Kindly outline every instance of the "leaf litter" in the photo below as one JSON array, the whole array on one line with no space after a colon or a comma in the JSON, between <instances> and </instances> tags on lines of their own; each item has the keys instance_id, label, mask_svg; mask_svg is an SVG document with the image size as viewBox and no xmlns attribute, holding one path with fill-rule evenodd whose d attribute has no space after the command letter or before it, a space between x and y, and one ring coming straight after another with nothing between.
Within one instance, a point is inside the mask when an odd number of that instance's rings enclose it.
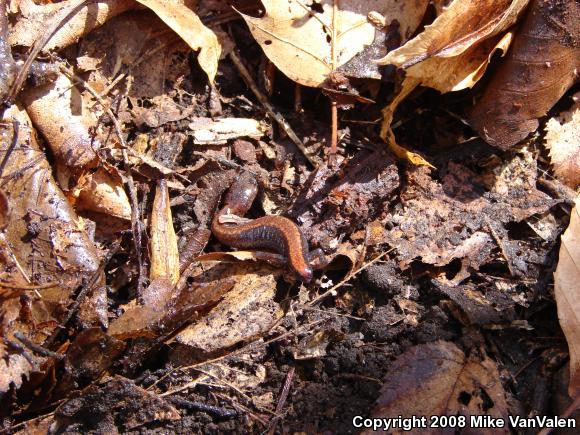
<instances>
[{"instance_id":1,"label":"leaf litter","mask_svg":"<svg viewBox=\"0 0 580 435\"><path fill-rule=\"evenodd\" d=\"M574 279L576 158L575 108L564 95L574 79L568 56L578 31L569 21L577 6L572 2L503 1L435 3L304 1L232 2L204 2L105 2L81 7L68 18L62 17L70 3L9 2L9 25L2 20L0 53L8 68L0 90L17 102L3 112L0 153L0 336L0 396L6 405L1 431L120 433L150 431L351 432L353 415L383 417L427 414L494 417L545 415L550 407L570 416L578 400ZM302 283L281 266L284 259L251 250L233 251L212 238L210 225L221 198L243 170L258 180L259 195L244 219L282 213L298 224L312 248L322 249L325 258L312 283ZM563 69L549 96L539 93L539 111L515 110L520 103L497 93L514 68L509 62L529 48L532 35L552 34L546 9L563 17L556 42L522 64L531 72L530 93L540 88L539 64ZM27 49L42 40L40 55L23 90L13 87ZM505 130L489 117L527 113L524 129ZM40 23L49 18L61 20L55 35L45 38ZM515 135L518 139L497 143L491 133ZM338 162L324 157L324 147L338 150ZM542 130L543 115L559 100ZM330 112L319 96L331 96ZM87 12L96 18L87 25Z\"/></svg>"}]
</instances>

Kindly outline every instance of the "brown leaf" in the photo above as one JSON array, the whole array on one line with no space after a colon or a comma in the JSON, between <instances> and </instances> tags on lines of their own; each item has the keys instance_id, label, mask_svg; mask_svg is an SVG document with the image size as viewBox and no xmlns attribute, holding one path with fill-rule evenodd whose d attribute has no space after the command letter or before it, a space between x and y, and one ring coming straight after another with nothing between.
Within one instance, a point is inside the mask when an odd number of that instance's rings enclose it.
<instances>
[{"instance_id":1,"label":"brown leaf","mask_svg":"<svg viewBox=\"0 0 580 435\"><path fill-rule=\"evenodd\" d=\"M445 8L440 16L419 35L401 47L391 52L384 58L379 60L379 64L393 64L401 68L407 69L416 64L430 58L437 58L441 59L457 57L473 46L490 37L503 31L513 24L529 0L466 0L468 1L453 2L449 7ZM437 71L445 75L446 71Z\"/></svg>"},{"instance_id":2,"label":"brown leaf","mask_svg":"<svg viewBox=\"0 0 580 435\"><path fill-rule=\"evenodd\" d=\"M16 389L20 388L25 377L27 377L34 367L33 364L17 351L8 349L1 341L0 344L0 394L8 391L12 386Z\"/></svg>"},{"instance_id":3,"label":"brown leaf","mask_svg":"<svg viewBox=\"0 0 580 435\"><path fill-rule=\"evenodd\" d=\"M135 7L135 3L131 0L105 0L88 4L83 7L72 17L62 24L44 47L44 51L56 50L64 48L78 41L83 35L87 34L111 18ZM44 35L47 23L63 9L69 7L68 2L63 2L39 5L31 0L25 0L17 2L20 15L11 29L8 38L11 45L29 47Z\"/></svg>"},{"instance_id":4,"label":"brown leaf","mask_svg":"<svg viewBox=\"0 0 580 435\"><path fill-rule=\"evenodd\" d=\"M563 182L569 186L574 188L580 184L580 93L576 93L574 97L575 103L571 109L562 113L548 121L545 128L546 132L545 139L547 148L550 150L550 159L553 166L555 175Z\"/></svg>"},{"instance_id":5,"label":"brown leaf","mask_svg":"<svg viewBox=\"0 0 580 435\"><path fill-rule=\"evenodd\" d=\"M402 100L420 85L428 86L443 92L455 91L471 87L481 78L494 51L500 49L505 52L511 41L511 33L501 34L513 24L529 0L487 0L483 2L472 0L454 2L442 11L441 15L419 35L377 62L381 64L393 64L407 70L400 91L384 110L380 134L382 139L386 141L398 157L404 158L416 165L432 166L421 157L398 145L390 126L396 109Z\"/></svg>"},{"instance_id":6,"label":"brown leaf","mask_svg":"<svg viewBox=\"0 0 580 435\"><path fill-rule=\"evenodd\" d=\"M99 142L93 140L93 136L89 133L89 129L95 128L97 121L96 117L85 108L83 108L79 93L71 81L64 74L60 74L55 82L26 90L20 94L27 111L35 126L44 136L58 161L71 168L78 168L95 165L97 161L96 151L100 146Z\"/></svg>"},{"instance_id":7,"label":"brown leaf","mask_svg":"<svg viewBox=\"0 0 580 435\"><path fill-rule=\"evenodd\" d=\"M411 348L397 358L390 368L379 398L372 413L372 417L389 418L400 416L404 418L426 416L464 416L469 421L470 416L487 416L504 419L507 425L508 412L505 392L503 388L497 366L494 361L486 357L481 360L474 356L467 357L457 346L449 342L440 341L433 343L419 345ZM420 431L428 434L447 433L447 429L437 429L431 428ZM485 433L505 434L505 429L488 429ZM407 433L401 429L391 428L392 434Z\"/></svg>"},{"instance_id":8,"label":"brown leaf","mask_svg":"<svg viewBox=\"0 0 580 435\"><path fill-rule=\"evenodd\" d=\"M0 271L8 294L0 306L0 336L12 342L18 342L13 336L14 332L19 332L34 343L41 344L52 333L63 318L73 293L85 279L89 279L98 271L99 259L95 247L78 225L78 218L52 177L52 171L43 153L37 143L31 123L24 110L13 104L5 113L7 119L16 119L20 125L16 145L5 165L2 180L2 187L10 204L12 217L0 239ZM2 377L2 389L12 383L18 388L22 376L41 359L29 355L30 361L25 361L21 353L3 348L3 353L1 373L7 373L8 378ZM6 127L0 129L0 160L2 160L16 132ZM33 284L40 284L36 291Z\"/></svg>"},{"instance_id":9,"label":"brown leaf","mask_svg":"<svg viewBox=\"0 0 580 435\"><path fill-rule=\"evenodd\" d=\"M220 44L216 36L213 31L205 26L196 14L179 0L136 0L140 3L151 9L195 51L199 50L198 61L201 67L206 73L210 82L214 81L217 71L221 50Z\"/></svg>"},{"instance_id":10,"label":"brown leaf","mask_svg":"<svg viewBox=\"0 0 580 435\"><path fill-rule=\"evenodd\" d=\"M580 288L578 284L580 280L580 195L576 200L576 205L571 212L570 223L562 238L557 268L554 276L555 294L560 324L567 340L570 356L570 382L568 390L570 397L577 398L580 392Z\"/></svg>"},{"instance_id":11,"label":"brown leaf","mask_svg":"<svg viewBox=\"0 0 580 435\"><path fill-rule=\"evenodd\" d=\"M303 85L317 87L322 85L329 73L350 61L353 57L375 41L376 29L366 16L373 11L386 16L385 22L398 22L401 28L399 33L406 35L413 32L418 24L427 2L398 2L394 0L372 0L368 1L354 0L343 1L307 2L295 0L283 2L271 0L262 0L266 11L265 15L259 18L241 14L253 35L271 61L289 78Z\"/></svg>"},{"instance_id":12,"label":"brown leaf","mask_svg":"<svg viewBox=\"0 0 580 435\"><path fill-rule=\"evenodd\" d=\"M151 251L150 255L151 259L150 277L151 281L160 278L169 280L172 285L176 284L180 277L179 255L177 244L177 238L173 226L173 222L170 204L169 190L166 181L162 179L158 181L156 188L151 217L151 232L150 241Z\"/></svg>"},{"instance_id":13,"label":"brown leaf","mask_svg":"<svg viewBox=\"0 0 580 435\"><path fill-rule=\"evenodd\" d=\"M580 5L576 0L557 1L553 0L545 1L534 0L530 5L529 10L509 52L486 89L481 99L470 114L470 122L486 142L502 149L507 149L524 139L538 127L538 118L543 116L562 96L577 79L576 70L579 66L580 50L578 43L580 36L579 20L580 12Z\"/></svg>"},{"instance_id":14,"label":"brown leaf","mask_svg":"<svg viewBox=\"0 0 580 435\"><path fill-rule=\"evenodd\" d=\"M191 325L177 335L177 342L190 346L204 353L211 353L228 348L240 342L265 333L283 316L283 312L278 303L274 301L277 278L280 270L272 270L262 265L254 267L244 263L228 265L227 269L221 268L221 280L226 273L235 281L234 287L225 295L223 300L204 318L203 322Z\"/></svg>"},{"instance_id":15,"label":"brown leaf","mask_svg":"<svg viewBox=\"0 0 580 435\"><path fill-rule=\"evenodd\" d=\"M85 172L79 179L75 190L78 197L76 204L77 210L90 211L104 214L127 221L131 219L131 207L119 176L114 176L102 167L93 172Z\"/></svg>"}]
</instances>

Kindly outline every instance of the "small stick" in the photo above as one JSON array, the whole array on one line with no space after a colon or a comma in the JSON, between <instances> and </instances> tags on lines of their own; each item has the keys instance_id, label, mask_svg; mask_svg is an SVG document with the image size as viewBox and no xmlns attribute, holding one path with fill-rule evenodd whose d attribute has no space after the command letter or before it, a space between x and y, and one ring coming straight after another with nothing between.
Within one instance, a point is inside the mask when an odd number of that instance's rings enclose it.
<instances>
[{"instance_id":1,"label":"small stick","mask_svg":"<svg viewBox=\"0 0 580 435\"><path fill-rule=\"evenodd\" d=\"M54 352L53 352L33 342L26 337L20 332L15 332L13 335L28 348L34 352L38 354L46 357L53 358L59 360L64 358L66 355Z\"/></svg>"},{"instance_id":2,"label":"small stick","mask_svg":"<svg viewBox=\"0 0 580 435\"><path fill-rule=\"evenodd\" d=\"M10 105L20 90L27 76L31 66L36 57L52 37L63 22L67 21L71 18L87 3L94 0L75 0L67 7L63 7L55 17L46 25L46 29L42 37L35 42L31 50L29 55L20 70L6 97L2 103L5 105Z\"/></svg>"},{"instance_id":3,"label":"small stick","mask_svg":"<svg viewBox=\"0 0 580 435\"><path fill-rule=\"evenodd\" d=\"M265 95L261 92L251 76L249 72L238 55L236 54L235 49L232 49L229 54L230 58L234 64L241 76L271 117L275 120L282 129L295 144L310 164L316 168L316 164L314 160L309 154L305 146L282 115L275 112L273 107ZM232 41L234 45L236 44Z\"/></svg>"},{"instance_id":4,"label":"small stick","mask_svg":"<svg viewBox=\"0 0 580 435\"><path fill-rule=\"evenodd\" d=\"M127 149L128 148L122 133L120 124L110 108L93 88L81 78L77 76L70 70L64 66L61 66L61 71L65 74L72 80L83 86L101 105L108 115L113 123L116 134L121 144L126 180L125 184L128 191L131 204L131 226L136 253L139 273L137 293L139 297L143 294L144 280L144 267L141 250L142 242L141 223L139 219L139 208L137 195L128 156Z\"/></svg>"},{"instance_id":5,"label":"small stick","mask_svg":"<svg viewBox=\"0 0 580 435\"><path fill-rule=\"evenodd\" d=\"M378 261L389 253L395 249L393 248L387 251L386 251L379 255L369 262L363 265L351 273L340 282L331 288L308 303L309 306L312 306L320 302L325 299L329 296L336 294L336 290L342 286L351 279L359 273Z\"/></svg>"},{"instance_id":6,"label":"small stick","mask_svg":"<svg viewBox=\"0 0 580 435\"><path fill-rule=\"evenodd\" d=\"M295 367L291 367L287 374L286 378L279 400L275 411L277 416L273 418L270 422L268 431L268 435L274 435L276 428L278 423L281 418L281 414L289 394L290 389L292 384L295 372Z\"/></svg>"},{"instance_id":7,"label":"small stick","mask_svg":"<svg viewBox=\"0 0 580 435\"><path fill-rule=\"evenodd\" d=\"M329 166L334 166L336 162L337 146L338 138L337 140L338 132L338 118L337 103L335 100L331 100L331 138L330 136L331 143L329 161Z\"/></svg>"},{"instance_id":8,"label":"small stick","mask_svg":"<svg viewBox=\"0 0 580 435\"><path fill-rule=\"evenodd\" d=\"M230 410L215 406L209 405L199 402L195 402L187 400L177 396L174 397L170 397L167 399L175 405L182 407L189 410L195 411L199 411L204 412L218 418L222 419L226 419L235 417L240 414L235 410Z\"/></svg>"}]
</instances>

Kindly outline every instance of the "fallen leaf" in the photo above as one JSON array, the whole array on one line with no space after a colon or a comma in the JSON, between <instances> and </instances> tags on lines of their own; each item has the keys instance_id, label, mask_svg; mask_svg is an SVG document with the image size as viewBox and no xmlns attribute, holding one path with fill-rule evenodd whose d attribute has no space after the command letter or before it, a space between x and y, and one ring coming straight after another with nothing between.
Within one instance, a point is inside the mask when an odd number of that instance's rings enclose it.
<instances>
[{"instance_id":1,"label":"fallen leaf","mask_svg":"<svg viewBox=\"0 0 580 435\"><path fill-rule=\"evenodd\" d=\"M576 0L554 1L541 1L533 0L530 5L528 12L505 59L495 72L482 97L473 109L469 116L470 123L486 142L502 149L508 149L525 138L539 127L538 118L542 117L564 94L577 79L577 69L580 65L580 48L577 42L580 37L580 28L577 23L580 12L580 5Z\"/></svg>"},{"instance_id":2,"label":"fallen leaf","mask_svg":"<svg viewBox=\"0 0 580 435\"><path fill-rule=\"evenodd\" d=\"M254 266L244 263L227 265L227 275L234 280L234 287L225 295L223 300L200 322L189 326L175 337L177 342L204 354L217 352L228 348L240 342L266 333L283 315L282 309L275 300L277 276L281 274L279 270L272 270L263 266ZM220 279L224 279L223 272Z\"/></svg>"},{"instance_id":3,"label":"fallen leaf","mask_svg":"<svg viewBox=\"0 0 580 435\"><path fill-rule=\"evenodd\" d=\"M212 30L206 27L197 15L180 0L136 0L140 3L146 6L152 10L194 50L199 51L198 58L198 62L207 75L210 83L213 83L216 75L221 51L221 47L217 37Z\"/></svg>"},{"instance_id":4,"label":"fallen leaf","mask_svg":"<svg viewBox=\"0 0 580 435\"><path fill-rule=\"evenodd\" d=\"M378 0L362 1L358 0L328 1L323 2L292 0L282 2L271 0L262 0L266 11L263 17L253 17L245 14L241 14L253 35L260 45L269 59L289 78L305 86L320 87L324 82L330 73L349 62L353 57L375 41L376 27L367 19L370 12L382 14L387 22L398 22L401 26L401 34L406 35L415 31L427 2L398 2L394 0Z\"/></svg>"},{"instance_id":5,"label":"fallen leaf","mask_svg":"<svg viewBox=\"0 0 580 435\"><path fill-rule=\"evenodd\" d=\"M580 288L577 284L580 280L580 195L576 199L576 206L571 210L570 224L562 236L558 264L554 276L555 294L560 324L565 334L569 349L570 359L570 383L568 389L570 397L577 398L580 392Z\"/></svg>"},{"instance_id":6,"label":"fallen leaf","mask_svg":"<svg viewBox=\"0 0 580 435\"><path fill-rule=\"evenodd\" d=\"M89 134L89 131L97 126L97 118L82 105L79 92L70 80L63 74L59 74L56 81L38 87L27 89L20 94L29 115L36 128L43 134L56 158L68 168L78 168L94 166L98 160L96 153L101 145L98 140L94 140L94 135Z\"/></svg>"},{"instance_id":7,"label":"fallen leaf","mask_svg":"<svg viewBox=\"0 0 580 435\"><path fill-rule=\"evenodd\" d=\"M33 364L17 351L15 349L11 350L4 344L0 341L0 394L6 393L13 386L16 390L20 388L23 382L34 368Z\"/></svg>"},{"instance_id":8,"label":"fallen leaf","mask_svg":"<svg viewBox=\"0 0 580 435\"><path fill-rule=\"evenodd\" d=\"M426 27L424 31L401 47L392 51L383 58L377 61L380 64L392 64L404 69L408 69L412 66L431 58L452 58L460 55L476 44L503 31L513 24L527 4L529 0L487 0L483 1L467 0L468 1L452 2L433 23ZM429 70L430 74L435 76L436 70ZM439 70L438 74L448 72Z\"/></svg>"},{"instance_id":9,"label":"fallen leaf","mask_svg":"<svg viewBox=\"0 0 580 435\"><path fill-rule=\"evenodd\" d=\"M575 102L571 109L549 119L545 128L546 132L545 139L547 148L550 150L550 160L553 167L555 175L564 183L573 188L580 184L580 93L576 93L573 98Z\"/></svg>"},{"instance_id":10,"label":"fallen leaf","mask_svg":"<svg viewBox=\"0 0 580 435\"><path fill-rule=\"evenodd\" d=\"M135 3L131 0L105 0L97 2L93 2L81 7L75 15L61 25L43 48L45 52L62 49L76 42L83 36L89 33L94 29L102 25L108 20L122 13L135 7ZM8 41L13 46L19 46L30 47L39 39L44 36L47 24L51 18L58 15L61 10L69 7L69 2L62 2L38 5L32 0L22 0L17 2L19 16L14 26L9 29Z\"/></svg>"},{"instance_id":11,"label":"fallen leaf","mask_svg":"<svg viewBox=\"0 0 580 435\"><path fill-rule=\"evenodd\" d=\"M177 239L173 225L172 213L171 213L169 192L167 184L163 179L158 181L155 192L151 218L150 243L151 249L150 256L151 262L150 275L150 279L153 280L160 278L167 279L173 286L178 282L180 274L179 255L177 244Z\"/></svg>"},{"instance_id":12,"label":"fallen leaf","mask_svg":"<svg viewBox=\"0 0 580 435\"><path fill-rule=\"evenodd\" d=\"M34 367L46 359L32 354L23 355L20 351L3 346L8 342L19 343L13 333L18 332L35 344L42 344L55 330L67 312L67 307L76 289L80 288L84 280L92 279L98 271L100 259L95 247L78 225L78 218L53 178L51 168L36 140L30 120L23 109L15 104L5 111L5 117L19 123L18 133L12 129L12 123L1 123L0 131L0 160L2 160L16 133L16 146L7 161L2 176L2 188L10 205L12 216L4 232L0 233L0 274L3 279L3 287L8 289L8 298L4 299L4 293L0 291L0 334L5 341L1 349L0 389L9 388L11 384L18 388L23 378ZM103 276L99 274L96 278L97 284Z\"/></svg>"},{"instance_id":13,"label":"fallen leaf","mask_svg":"<svg viewBox=\"0 0 580 435\"><path fill-rule=\"evenodd\" d=\"M75 193L78 197L76 203L77 210L81 211L90 211L104 214L127 221L131 220L131 207L120 178L111 174L101 166L94 172L86 172L79 178L78 183L75 189Z\"/></svg>"},{"instance_id":14,"label":"fallen leaf","mask_svg":"<svg viewBox=\"0 0 580 435\"><path fill-rule=\"evenodd\" d=\"M486 416L508 420L508 408L505 393L496 363L487 357L480 359L473 354L468 358L454 343L439 341L434 343L422 344L409 349L395 360L390 368L372 414L376 418L419 417L424 416L428 419L432 416L445 416L466 417L468 424L470 416ZM430 434L447 433L447 429L442 428L423 431ZM394 434L407 433L401 428L391 428L390 432ZM488 429L486 433L505 433L505 429ZM363 433L372 433L370 430Z\"/></svg>"},{"instance_id":15,"label":"fallen leaf","mask_svg":"<svg viewBox=\"0 0 580 435\"><path fill-rule=\"evenodd\" d=\"M243 137L248 137L258 139L262 137L267 131L267 126L263 123L253 119L245 118L223 118L214 120L210 118L194 118L189 127L192 131L193 138L195 144L206 145L225 144L228 140Z\"/></svg>"}]
</instances>

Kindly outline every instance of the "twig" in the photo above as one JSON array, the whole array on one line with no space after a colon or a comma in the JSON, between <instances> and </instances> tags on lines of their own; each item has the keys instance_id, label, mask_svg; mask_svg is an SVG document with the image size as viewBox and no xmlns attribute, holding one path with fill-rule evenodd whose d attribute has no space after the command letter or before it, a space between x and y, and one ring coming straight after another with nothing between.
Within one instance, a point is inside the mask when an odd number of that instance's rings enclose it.
<instances>
[{"instance_id":1,"label":"twig","mask_svg":"<svg viewBox=\"0 0 580 435\"><path fill-rule=\"evenodd\" d=\"M43 35L40 39L36 40L31 50L29 55L20 70L8 94L2 103L6 105L10 105L20 90L28 74L30 68L37 55L53 36L62 23L66 22L80 10L87 3L95 1L93 0L73 0L71 4L63 8L46 26Z\"/></svg>"},{"instance_id":2,"label":"twig","mask_svg":"<svg viewBox=\"0 0 580 435\"><path fill-rule=\"evenodd\" d=\"M77 76L70 70L64 66L61 66L61 71L71 79L84 87L101 105L113 123L115 131L121 144L121 149L124 163L125 175L126 180L125 184L128 191L131 204L131 224L138 265L138 284L137 293L139 297L143 294L144 278L144 268L141 249L142 245L142 239L141 224L138 217L139 209L137 195L127 152L127 145L121 131L121 127L116 117L110 108L93 88L81 78Z\"/></svg>"},{"instance_id":3,"label":"twig","mask_svg":"<svg viewBox=\"0 0 580 435\"><path fill-rule=\"evenodd\" d=\"M199 411L204 412L218 418L224 419L231 418L238 416L240 414L234 410L230 410L215 406L209 405L203 403L190 401L177 396L168 398L169 401L174 404L183 408L194 411Z\"/></svg>"},{"instance_id":4,"label":"twig","mask_svg":"<svg viewBox=\"0 0 580 435\"><path fill-rule=\"evenodd\" d=\"M491 232L493 237L498 245L503 256L506 261L511 277L515 277L516 275L514 271L511 259L506 248L505 244L503 240L497 232L494 227L490 220L486 216L487 225Z\"/></svg>"},{"instance_id":5,"label":"twig","mask_svg":"<svg viewBox=\"0 0 580 435\"><path fill-rule=\"evenodd\" d=\"M202 366L211 364L248 351L252 348L258 348L265 347L272 343L279 341L289 336L297 334L303 330L318 325L326 320L317 320L317 321L307 324L295 330L289 331L275 338L259 343L253 342L237 350L225 355L183 367L178 367L171 370L147 388L149 390L176 371L181 370L196 369Z\"/></svg>"},{"instance_id":6,"label":"twig","mask_svg":"<svg viewBox=\"0 0 580 435\"><path fill-rule=\"evenodd\" d=\"M329 165L334 166L336 163L337 146L338 138L337 140L338 132L338 117L337 102L333 99L331 99L331 131L330 144L331 142L329 161Z\"/></svg>"},{"instance_id":7,"label":"twig","mask_svg":"<svg viewBox=\"0 0 580 435\"><path fill-rule=\"evenodd\" d=\"M237 54L234 47L229 53L230 58L247 85L252 91L271 117L275 120L282 129L295 144L307 160L313 167L317 166L314 160L307 151L305 146L282 115L274 111L273 107L264 94L260 91L243 62ZM235 42L232 42L235 48Z\"/></svg>"},{"instance_id":8,"label":"twig","mask_svg":"<svg viewBox=\"0 0 580 435\"><path fill-rule=\"evenodd\" d=\"M374 259L363 265L351 273L340 282L307 304L311 306L316 304L327 298L329 296L336 294L336 290L342 286L351 279L359 273L378 261L389 253L395 249L393 248L387 251L386 251L374 258Z\"/></svg>"},{"instance_id":9,"label":"twig","mask_svg":"<svg viewBox=\"0 0 580 435\"><path fill-rule=\"evenodd\" d=\"M24 285L14 283L0 282L0 288L6 288L20 290L33 290L53 288L59 286L60 284L56 282L52 282L40 284L36 284Z\"/></svg>"},{"instance_id":10,"label":"twig","mask_svg":"<svg viewBox=\"0 0 580 435\"><path fill-rule=\"evenodd\" d=\"M105 268L108 263L119 248L120 243L116 240L106 254L98 268L91 276L88 280L86 280L75 300L69 309L67 315L62 323L63 328L67 325L76 313L81 304L89 293L94 287ZM45 345L50 346L56 339L59 335L61 329L59 328L46 340Z\"/></svg>"},{"instance_id":11,"label":"twig","mask_svg":"<svg viewBox=\"0 0 580 435\"><path fill-rule=\"evenodd\" d=\"M0 178L1 178L10 156L14 150L18 142L19 130L19 122L15 119L12 120L13 131L12 140L0 164Z\"/></svg>"},{"instance_id":12,"label":"twig","mask_svg":"<svg viewBox=\"0 0 580 435\"><path fill-rule=\"evenodd\" d=\"M216 156L211 156L199 151L191 151L192 155L215 161L218 163L231 168L243 170L257 176L257 174L253 171L248 170L247 168L232 161L222 157Z\"/></svg>"},{"instance_id":13,"label":"twig","mask_svg":"<svg viewBox=\"0 0 580 435\"><path fill-rule=\"evenodd\" d=\"M286 402L293 380L295 372L295 368L291 367L287 374L285 382L275 411L277 416L273 418L270 422L268 431L268 435L274 435L277 425L281 418L280 416Z\"/></svg>"},{"instance_id":14,"label":"twig","mask_svg":"<svg viewBox=\"0 0 580 435\"><path fill-rule=\"evenodd\" d=\"M15 332L13 335L28 348L34 352L40 355L59 360L64 358L66 356L59 353L53 352L33 342L26 337L20 332Z\"/></svg>"}]
</instances>

